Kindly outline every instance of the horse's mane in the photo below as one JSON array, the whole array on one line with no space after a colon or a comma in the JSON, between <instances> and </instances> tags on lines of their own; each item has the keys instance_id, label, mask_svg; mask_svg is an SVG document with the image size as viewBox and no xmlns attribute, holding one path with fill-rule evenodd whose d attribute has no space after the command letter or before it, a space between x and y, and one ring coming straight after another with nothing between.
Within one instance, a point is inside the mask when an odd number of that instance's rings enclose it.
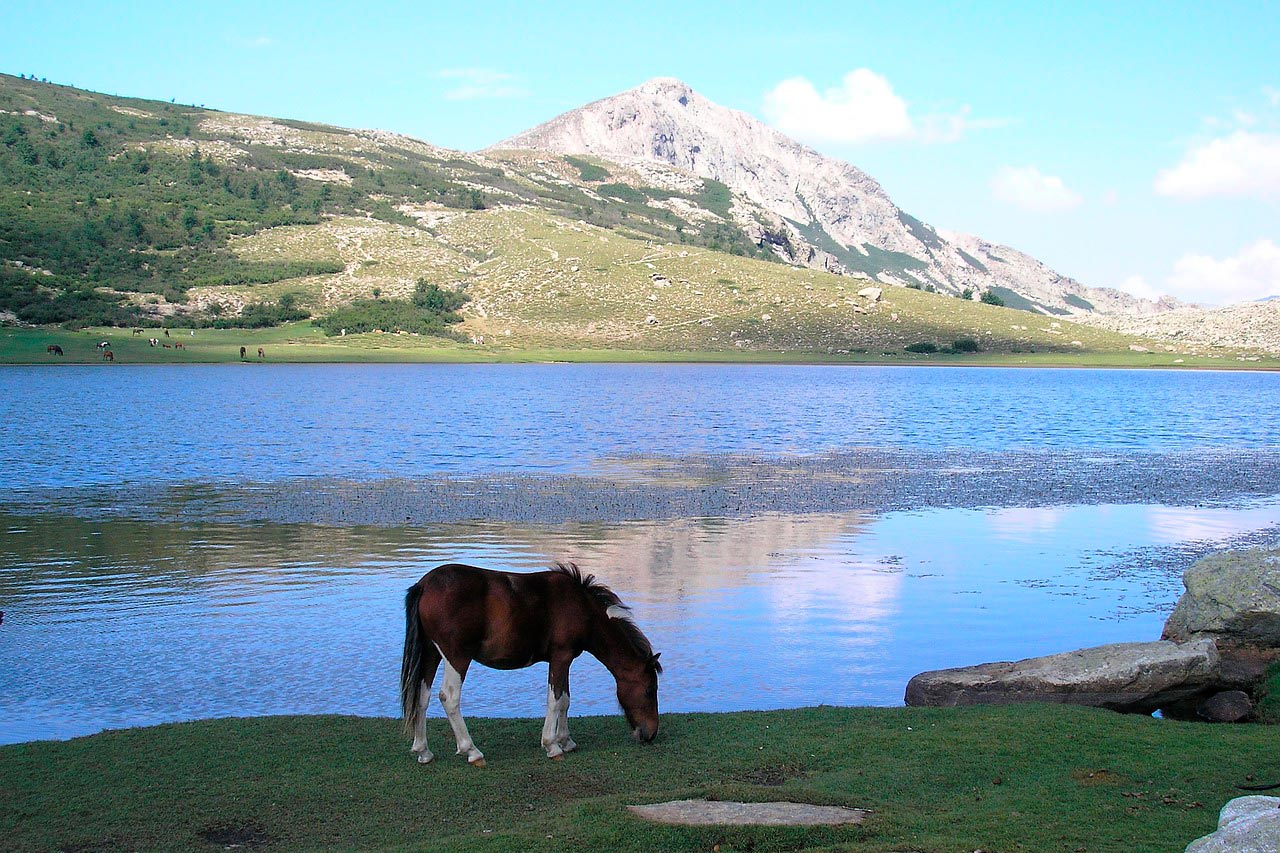
<instances>
[{"instance_id":1,"label":"horse's mane","mask_svg":"<svg viewBox=\"0 0 1280 853\"><path fill-rule=\"evenodd\" d=\"M609 619L619 630L624 640L637 657L652 660L654 656L651 643L630 616L630 611L615 592L595 578L593 574L584 574L574 562L565 563L557 562L550 570L567 576L606 610L612 607L617 607L627 611L627 615ZM655 669L659 674L662 670L660 662L652 661Z\"/></svg>"}]
</instances>

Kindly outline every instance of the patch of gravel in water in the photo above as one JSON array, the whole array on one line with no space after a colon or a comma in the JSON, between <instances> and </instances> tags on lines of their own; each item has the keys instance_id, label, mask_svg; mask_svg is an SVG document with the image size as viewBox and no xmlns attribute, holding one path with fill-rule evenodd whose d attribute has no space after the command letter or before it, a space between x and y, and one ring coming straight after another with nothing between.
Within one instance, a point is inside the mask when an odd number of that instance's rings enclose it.
<instances>
[{"instance_id":1,"label":"patch of gravel in water","mask_svg":"<svg viewBox=\"0 0 1280 853\"><path fill-rule=\"evenodd\" d=\"M1280 494L1280 450L1240 449L1166 453L1097 451L923 451L857 450L813 456L775 458L724 456L629 460L624 473L607 476L541 476L501 473L466 479L456 477L368 480L297 479L257 484L190 483L14 492L0 496L11 508L186 522L199 521L297 523L382 526L484 520L538 523L720 517L854 511L878 512L932 508L1023 507L1104 504L1229 505Z\"/></svg>"}]
</instances>

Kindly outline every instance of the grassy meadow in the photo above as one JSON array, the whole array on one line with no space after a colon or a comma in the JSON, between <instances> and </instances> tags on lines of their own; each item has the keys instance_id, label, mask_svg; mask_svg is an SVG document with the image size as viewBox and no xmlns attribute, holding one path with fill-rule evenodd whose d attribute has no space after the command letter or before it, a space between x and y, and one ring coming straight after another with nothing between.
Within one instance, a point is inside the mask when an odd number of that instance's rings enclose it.
<instances>
[{"instance_id":1,"label":"grassy meadow","mask_svg":"<svg viewBox=\"0 0 1280 853\"><path fill-rule=\"evenodd\" d=\"M1268 781L1279 772L1272 728L1174 722L1075 707L1031 705L958 709L832 708L722 714L668 714L654 745L632 745L619 717L574 718L572 725L580 749L561 762L548 761L537 746L540 720L474 719L470 727L489 763L481 770L452 755L447 726L437 715L428 722L436 763L417 766L396 720L344 717L287 717L215 720L109 732L65 742L37 742L0 747L0 845L9 850L180 850L221 848L485 851L633 850L644 851L826 850L940 853L984 851L1173 851L1215 828L1218 809L1253 775ZM696 797L753 801L784 800L872 809L865 825L834 828L658 826L631 817L624 806Z\"/></svg>"}]
</instances>

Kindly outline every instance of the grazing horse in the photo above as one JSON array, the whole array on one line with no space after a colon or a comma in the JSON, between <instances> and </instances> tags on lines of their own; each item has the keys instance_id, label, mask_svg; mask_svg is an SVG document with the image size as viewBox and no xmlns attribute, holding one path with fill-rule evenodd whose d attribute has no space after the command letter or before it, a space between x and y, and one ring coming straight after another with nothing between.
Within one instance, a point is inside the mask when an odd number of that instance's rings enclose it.
<instances>
[{"instance_id":1,"label":"grazing horse","mask_svg":"<svg viewBox=\"0 0 1280 853\"><path fill-rule=\"evenodd\" d=\"M265 352L263 347L259 347L257 351L258 358L261 359L265 358Z\"/></svg>"},{"instance_id":2,"label":"grazing horse","mask_svg":"<svg viewBox=\"0 0 1280 853\"><path fill-rule=\"evenodd\" d=\"M109 349L104 349L102 353L104 360L114 362L114 353Z\"/></svg>"},{"instance_id":3,"label":"grazing horse","mask_svg":"<svg viewBox=\"0 0 1280 853\"><path fill-rule=\"evenodd\" d=\"M246 347L242 346L240 348L240 357L242 360L246 358L246 351L247 353Z\"/></svg>"},{"instance_id":4,"label":"grazing horse","mask_svg":"<svg viewBox=\"0 0 1280 853\"><path fill-rule=\"evenodd\" d=\"M46 352L52 354L59 356L63 356L64 354L63 350L60 345L54 344L47 345Z\"/></svg>"},{"instance_id":5,"label":"grazing horse","mask_svg":"<svg viewBox=\"0 0 1280 853\"><path fill-rule=\"evenodd\" d=\"M636 741L650 742L659 728L657 697L659 658L616 594L571 563L534 573L503 572L456 564L439 565L409 589L405 599L406 629L401 678L401 699L406 729L414 735L411 750L424 765L434 759L426 740L425 712L436 671L443 658L446 671L439 696L455 736L457 752L475 766L484 766L484 757L471 738L460 710L461 688L472 660L496 669L519 669L541 662L549 663L546 719L540 741L549 758L558 760L577 747L568 732L569 665L585 650L601 662L616 679L618 699Z\"/></svg>"}]
</instances>

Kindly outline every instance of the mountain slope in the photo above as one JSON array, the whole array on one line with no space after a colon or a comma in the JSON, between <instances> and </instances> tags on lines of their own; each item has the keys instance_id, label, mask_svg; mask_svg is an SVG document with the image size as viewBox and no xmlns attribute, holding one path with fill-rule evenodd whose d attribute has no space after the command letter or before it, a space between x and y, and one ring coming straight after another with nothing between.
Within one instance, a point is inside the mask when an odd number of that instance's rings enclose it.
<instances>
[{"instance_id":1,"label":"mountain slope","mask_svg":"<svg viewBox=\"0 0 1280 853\"><path fill-rule=\"evenodd\" d=\"M405 298L421 278L470 296L453 343L502 351L555 348L668 352L898 353L916 343L945 348L971 338L983 352L1126 353L1150 340L915 290L867 288L868 281L780 263L774 249L792 233L743 192L674 166L637 158L625 162L524 150L465 154L385 131L356 130L112 96L0 75L0 324L185 325L279 322L286 302L320 316L355 300ZM382 348L422 345L408 335L349 336L343 343ZM1013 267L1012 251L974 245L973 253L1002 253Z\"/></svg>"},{"instance_id":2,"label":"mountain slope","mask_svg":"<svg viewBox=\"0 0 1280 853\"><path fill-rule=\"evenodd\" d=\"M626 163L638 161L660 162L723 183L746 198L732 212L741 227L787 262L950 293L993 290L1026 309L1064 316L1093 313L1147 313L1161 307L1114 291L1097 291L1059 274L1026 256L966 235L942 233L899 209L874 179L848 163L824 156L790 139L748 115L714 104L678 80L659 77L629 91L578 108L494 146L492 150L527 148L567 154L590 154Z\"/></svg>"}]
</instances>

